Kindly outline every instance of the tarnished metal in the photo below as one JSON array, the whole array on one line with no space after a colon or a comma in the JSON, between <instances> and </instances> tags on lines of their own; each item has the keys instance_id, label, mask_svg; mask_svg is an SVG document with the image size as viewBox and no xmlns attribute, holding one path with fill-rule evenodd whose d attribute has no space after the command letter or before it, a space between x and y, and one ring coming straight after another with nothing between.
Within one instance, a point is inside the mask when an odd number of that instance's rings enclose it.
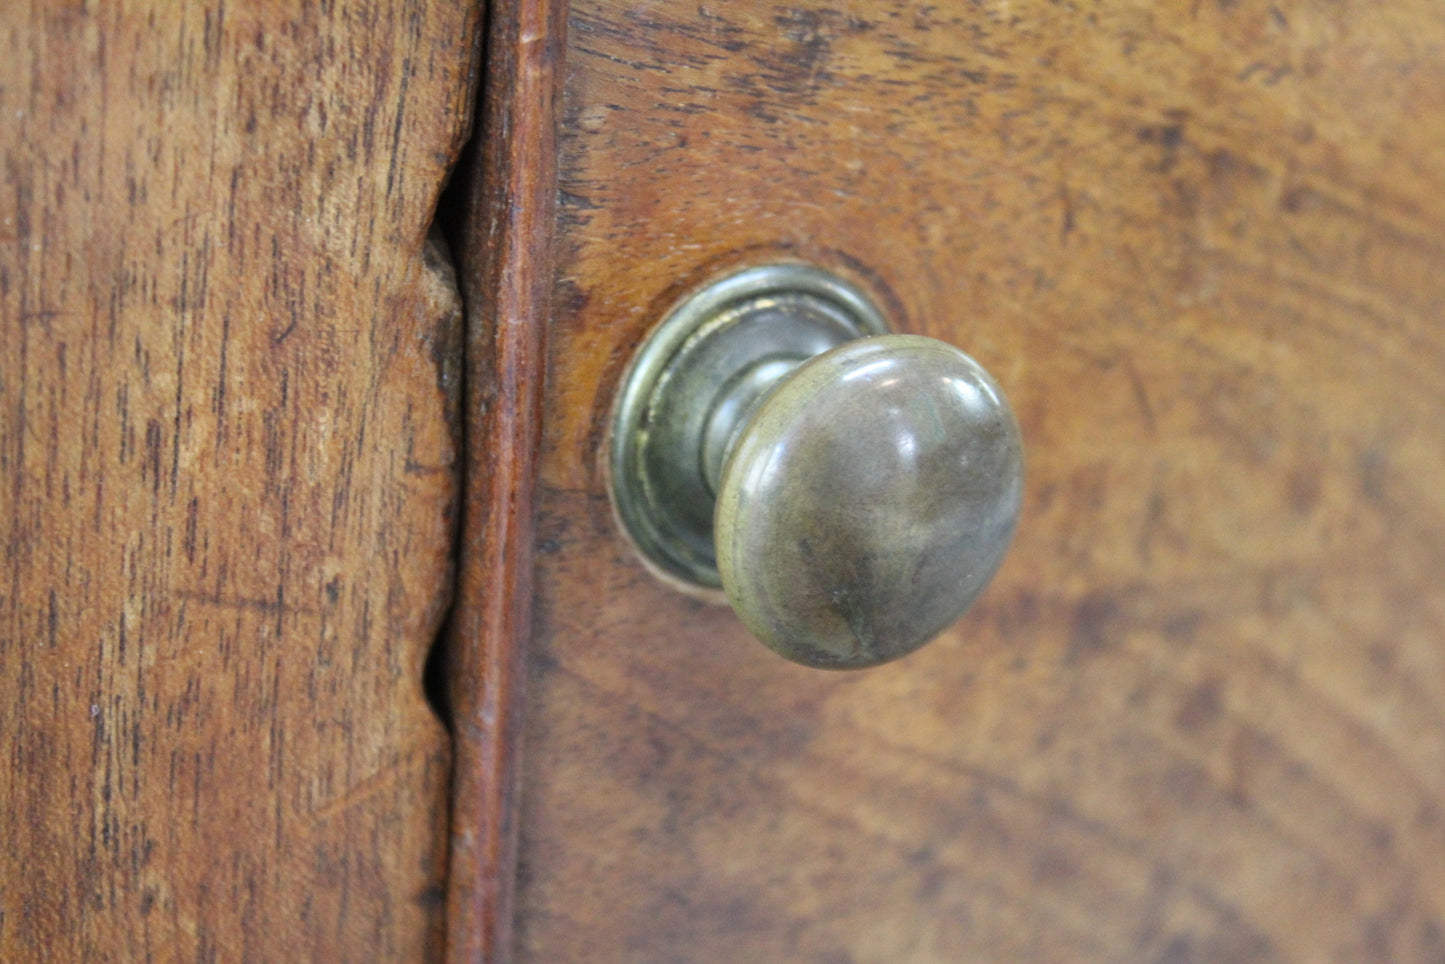
<instances>
[{"instance_id":1,"label":"tarnished metal","mask_svg":"<svg viewBox=\"0 0 1445 964\"><path fill-rule=\"evenodd\" d=\"M728 600L754 635L782 655L808 666L856 669L886 662L913 651L956 621L991 580L1011 541L1021 502L1023 457L1018 427L998 385L974 360L943 342L914 335L889 335L851 342L808 361L777 386L751 414L723 471L715 522L719 571Z\"/></svg>"},{"instance_id":2,"label":"tarnished metal","mask_svg":"<svg viewBox=\"0 0 1445 964\"><path fill-rule=\"evenodd\" d=\"M720 587L712 536L715 493L722 457L743 419L775 381L807 359L847 341L888 331L884 317L857 288L815 267L799 264L775 264L746 269L700 289L675 307L653 331L634 357L615 407L610 465L614 506L626 530L648 561L666 575L705 588Z\"/></svg>"},{"instance_id":3,"label":"tarnished metal","mask_svg":"<svg viewBox=\"0 0 1445 964\"><path fill-rule=\"evenodd\" d=\"M616 512L636 545L661 574L697 588L722 588L748 629L777 653L805 665L854 669L886 662L919 648L962 614L991 579L1010 543L1021 505L1023 460L1019 428L999 386L976 362L952 346L916 335L887 335L883 317L858 290L812 267L778 265L744 271L693 294L666 317L639 351L626 377L614 416L611 470Z\"/></svg>"}]
</instances>

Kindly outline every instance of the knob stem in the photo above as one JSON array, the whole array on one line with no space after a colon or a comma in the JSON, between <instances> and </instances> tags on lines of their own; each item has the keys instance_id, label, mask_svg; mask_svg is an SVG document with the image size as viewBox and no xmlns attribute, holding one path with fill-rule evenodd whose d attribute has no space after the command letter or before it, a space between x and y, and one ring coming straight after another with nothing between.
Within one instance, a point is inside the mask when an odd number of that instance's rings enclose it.
<instances>
[{"instance_id":1,"label":"knob stem","mask_svg":"<svg viewBox=\"0 0 1445 964\"><path fill-rule=\"evenodd\" d=\"M702 473L710 493L716 496L727 456L732 450L747 419L768 392L806 360L806 356L781 355L765 357L749 366L722 385L708 415L702 446Z\"/></svg>"}]
</instances>

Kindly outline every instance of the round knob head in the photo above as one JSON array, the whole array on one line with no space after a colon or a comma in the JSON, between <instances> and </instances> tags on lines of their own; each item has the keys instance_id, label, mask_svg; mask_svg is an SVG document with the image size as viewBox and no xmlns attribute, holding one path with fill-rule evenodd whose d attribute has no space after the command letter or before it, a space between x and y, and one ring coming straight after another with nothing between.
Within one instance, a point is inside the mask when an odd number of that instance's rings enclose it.
<instances>
[{"instance_id":1,"label":"round knob head","mask_svg":"<svg viewBox=\"0 0 1445 964\"><path fill-rule=\"evenodd\" d=\"M810 359L774 388L749 416L723 469L714 522L718 564L724 590L745 624L759 639L786 658L818 668L862 668L909 654L944 629L966 610L998 568L1012 536L1021 503L1023 460L1018 425L999 387L976 362L950 345L920 336L887 335L850 342Z\"/></svg>"}]
</instances>

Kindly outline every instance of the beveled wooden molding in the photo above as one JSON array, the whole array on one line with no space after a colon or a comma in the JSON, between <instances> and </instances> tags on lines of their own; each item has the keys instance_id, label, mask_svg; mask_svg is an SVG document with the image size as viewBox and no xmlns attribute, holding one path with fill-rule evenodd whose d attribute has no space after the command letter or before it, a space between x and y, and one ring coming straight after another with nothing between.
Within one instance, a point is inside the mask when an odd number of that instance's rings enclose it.
<instances>
[{"instance_id":1,"label":"beveled wooden molding","mask_svg":"<svg viewBox=\"0 0 1445 964\"><path fill-rule=\"evenodd\" d=\"M447 916L447 961L501 964L509 959L517 851L515 818L526 642L530 629L535 471L545 370L545 331L552 287L552 233L556 184L556 86L565 33L565 0L495 0L489 5L482 110L458 266L468 309L465 467L457 597L448 649L448 675L455 739Z\"/></svg>"}]
</instances>

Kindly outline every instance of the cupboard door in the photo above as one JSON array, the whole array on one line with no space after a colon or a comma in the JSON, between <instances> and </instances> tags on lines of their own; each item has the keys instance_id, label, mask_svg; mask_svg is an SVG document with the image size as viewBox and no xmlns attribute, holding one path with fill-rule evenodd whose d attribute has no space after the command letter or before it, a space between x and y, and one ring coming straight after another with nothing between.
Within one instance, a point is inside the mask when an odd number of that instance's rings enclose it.
<instances>
[{"instance_id":1,"label":"cupboard door","mask_svg":"<svg viewBox=\"0 0 1445 964\"><path fill-rule=\"evenodd\" d=\"M461 307L446 256L427 237L441 185L467 131L480 15L463 3L407 2L83 4L21 1L0 11L0 539L4 554L0 604L0 956L4 961L417 961L441 956L449 738L422 694L423 663L447 606L457 482L456 403Z\"/></svg>"},{"instance_id":2,"label":"cupboard door","mask_svg":"<svg viewBox=\"0 0 1445 964\"><path fill-rule=\"evenodd\" d=\"M1113 4L830 2L574 2L571 7L562 114L556 303L540 474L537 595L522 792L517 958L527 962L1436 961L1445 953L1445 540L1445 16L1435 2ZM848 276L889 306L896 327L956 343L991 369L1019 412L1028 459L1024 512L1010 556L974 610L937 642L899 663L848 676L789 665L748 639L731 612L684 596L650 576L617 532L603 475L609 407L631 353L671 305L711 277L769 260L807 260Z\"/></svg>"}]
</instances>

